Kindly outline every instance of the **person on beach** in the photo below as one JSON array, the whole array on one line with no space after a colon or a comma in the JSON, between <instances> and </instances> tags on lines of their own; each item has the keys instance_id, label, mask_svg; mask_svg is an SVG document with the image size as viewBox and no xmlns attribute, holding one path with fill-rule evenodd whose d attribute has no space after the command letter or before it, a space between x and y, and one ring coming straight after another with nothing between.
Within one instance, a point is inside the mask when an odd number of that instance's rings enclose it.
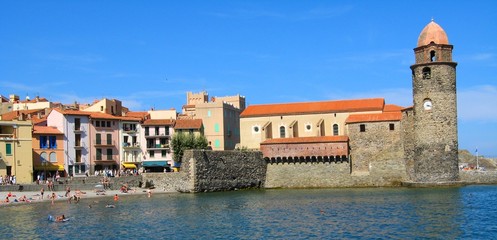
<instances>
[{"instance_id":1,"label":"person on beach","mask_svg":"<svg viewBox=\"0 0 497 240\"><path fill-rule=\"evenodd\" d=\"M66 190L65 197L70 197L70 187L68 186L67 185Z\"/></svg>"},{"instance_id":2,"label":"person on beach","mask_svg":"<svg viewBox=\"0 0 497 240\"><path fill-rule=\"evenodd\" d=\"M54 205L54 202L56 198L56 196L55 192L53 192L50 198L51 200L51 204Z\"/></svg>"},{"instance_id":3,"label":"person on beach","mask_svg":"<svg viewBox=\"0 0 497 240\"><path fill-rule=\"evenodd\" d=\"M44 195L44 188L42 187L40 191L40 197L43 201Z\"/></svg>"},{"instance_id":4,"label":"person on beach","mask_svg":"<svg viewBox=\"0 0 497 240\"><path fill-rule=\"evenodd\" d=\"M149 189L148 188L147 193L149 199L152 195L152 193L151 189Z\"/></svg>"},{"instance_id":5,"label":"person on beach","mask_svg":"<svg viewBox=\"0 0 497 240\"><path fill-rule=\"evenodd\" d=\"M55 220L56 222L60 222L65 220L65 218L66 220L65 215L60 215L62 216L57 216Z\"/></svg>"},{"instance_id":6,"label":"person on beach","mask_svg":"<svg viewBox=\"0 0 497 240\"><path fill-rule=\"evenodd\" d=\"M115 202L119 201L119 197L116 193L115 195L114 197L114 201L117 201Z\"/></svg>"}]
</instances>

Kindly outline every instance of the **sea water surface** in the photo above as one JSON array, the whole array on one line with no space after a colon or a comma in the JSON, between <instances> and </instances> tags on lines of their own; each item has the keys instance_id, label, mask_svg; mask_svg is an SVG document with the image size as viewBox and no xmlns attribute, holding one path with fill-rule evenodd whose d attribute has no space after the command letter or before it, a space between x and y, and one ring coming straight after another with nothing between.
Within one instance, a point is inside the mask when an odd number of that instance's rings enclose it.
<instances>
[{"instance_id":1,"label":"sea water surface","mask_svg":"<svg viewBox=\"0 0 497 240\"><path fill-rule=\"evenodd\" d=\"M339 189L261 190L191 194L156 194L149 198L145 195L132 195L121 197L115 208L105 208L106 203L113 203L112 198L84 199L78 204L69 204L65 202L28 204L0 208L0 239L7 239L427 239L497 239L497 186L467 186L463 187L429 188L385 188ZM64 214L70 218L69 222L57 223L48 221L46 216Z\"/></svg>"}]
</instances>

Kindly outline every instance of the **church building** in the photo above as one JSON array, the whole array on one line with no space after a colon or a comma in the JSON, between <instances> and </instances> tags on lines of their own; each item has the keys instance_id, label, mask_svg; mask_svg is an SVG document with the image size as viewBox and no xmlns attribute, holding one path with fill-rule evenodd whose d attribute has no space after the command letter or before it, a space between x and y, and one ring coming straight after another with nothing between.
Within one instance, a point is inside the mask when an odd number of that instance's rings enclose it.
<instances>
[{"instance_id":1,"label":"church building","mask_svg":"<svg viewBox=\"0 0 497 240\"><path fill-rule=\"evenodd\" d=\"M260 149L268 164L268 171L273 171L275 177L283 179L288 175L290 180L298 183L279 187L313 187L312 179L317 179L319 175L343 183L358 182L355 178L363 176L364 185L372 184L379 179L387 178L391 182L437 183L458 181L458 152L456 88L456 63L452 61L452 52L453 46L449 44L447 34L433 19L421 32L414 52L415 62L411 67L412 71L413 106L403 107L385 103L384 98L252 105L247 107L240 115L240 145L249 149ZM337 185L330 180L318 186L332 187ZM277 178L273 187L278 187Z\"/></svg>"}]
</instances>

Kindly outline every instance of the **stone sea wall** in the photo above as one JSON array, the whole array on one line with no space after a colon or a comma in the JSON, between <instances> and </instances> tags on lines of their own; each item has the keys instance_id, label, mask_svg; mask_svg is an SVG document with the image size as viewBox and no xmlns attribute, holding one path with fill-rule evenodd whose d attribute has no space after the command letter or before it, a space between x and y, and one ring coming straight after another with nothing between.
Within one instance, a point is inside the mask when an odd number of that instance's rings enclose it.
<instances>
[{"instance_id":1,"label":"stone sea wall","mask_svg":"<svg viewBox=\"0 0 497 240\"><path fill-rule=\"evenodd\" d=\"M184 152L181 169L181 171L176 173L147 173L143 174L143 181L154 186L155 188L167 191L190 192L200 192L223 191L251 188L264 188L266 173L266 164L262 157L262 152L220 151L190 150Z\"/></svg>"},{"instance_id":2,"label":"stone sea wall","mask_svg":"<svg viewBox=\"0 0 497 240\"><path fill-rule=\"evenodd\" d=\"M460 171L459 174L460 181L464 182L468 184L497 184L497 171Z\"/></svg>"}]
</instances>

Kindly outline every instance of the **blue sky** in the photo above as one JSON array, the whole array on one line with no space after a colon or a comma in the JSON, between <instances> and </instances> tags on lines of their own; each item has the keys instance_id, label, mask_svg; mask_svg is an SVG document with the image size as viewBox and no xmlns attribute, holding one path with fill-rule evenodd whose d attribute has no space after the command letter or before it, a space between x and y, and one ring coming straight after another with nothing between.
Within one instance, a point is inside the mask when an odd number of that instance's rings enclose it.
<instances>
[{"instance_id":1,"label":"blue sky","mask_svg":"<svg viewBox=\"0 0 497 240\"><path fill-rule=\"evenodd\" d=\"M497 12L497 1L231 1L0 1L0 95L40 96L56 102L71 103L75 101L86 103L105 97L119 99L132 110L167 109L174 107L179 111L186 100L186 92L206 90L211 96L244 95L248 104L275 103L380 97L384 97L387 102L404 106L412 105L410 65L414 63L413 48L422 29L432 18L446 30L450 43L454 45L453 60L458 62L457 77L460 148L474 152L477 147L480 155L497 157Z\"/></svg>"}]
</instances>

